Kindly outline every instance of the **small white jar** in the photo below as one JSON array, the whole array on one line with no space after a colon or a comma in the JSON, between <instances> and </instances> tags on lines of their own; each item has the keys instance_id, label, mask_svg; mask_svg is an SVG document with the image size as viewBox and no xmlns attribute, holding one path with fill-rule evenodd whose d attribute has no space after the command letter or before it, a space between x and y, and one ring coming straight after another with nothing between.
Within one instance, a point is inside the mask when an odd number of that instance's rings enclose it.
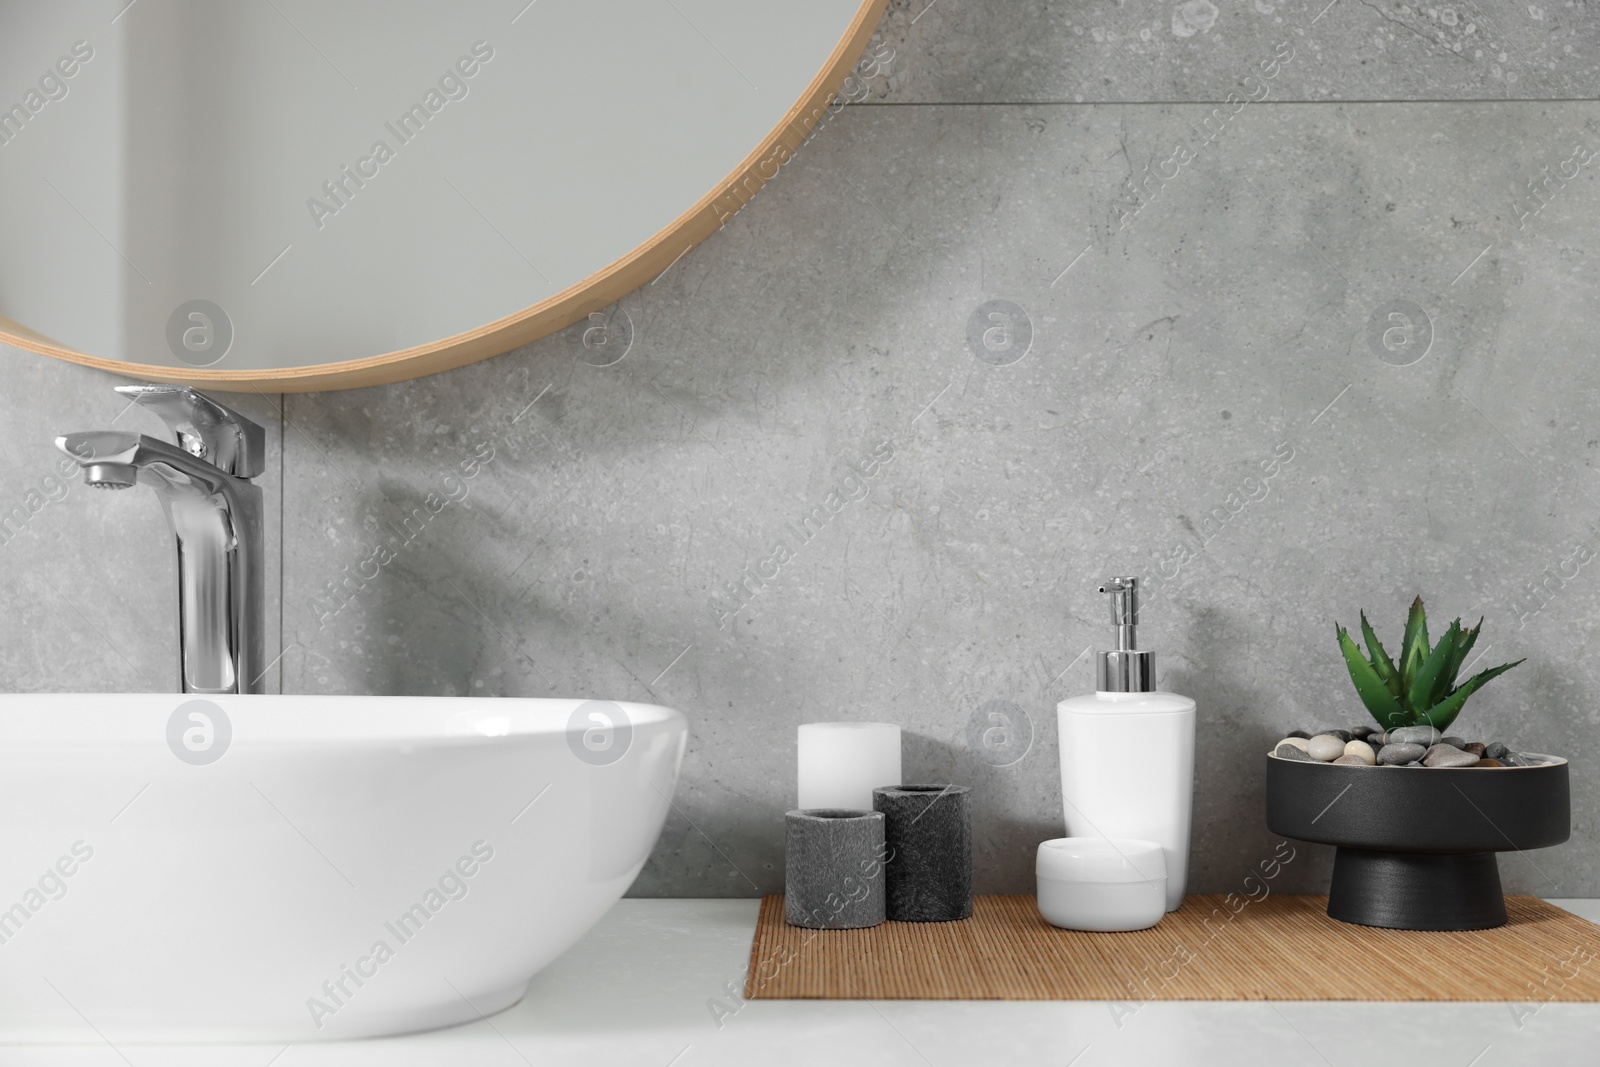
<instances>
[{"instance_id":1,"label":"small white jar","mask_svg":"<svg viewBox=\"0 0 1600 1067\"><path fill-rule=\"evenodd\" d=\"M1037 902L1040 913L1051 924L1063 928L1090 931L1132 931L1154 926L1167 911L1167 871L1163 846L1147 840L1075 837L1048 840L1039 845L1036 858Z\"/></svg>"}]
</instances>

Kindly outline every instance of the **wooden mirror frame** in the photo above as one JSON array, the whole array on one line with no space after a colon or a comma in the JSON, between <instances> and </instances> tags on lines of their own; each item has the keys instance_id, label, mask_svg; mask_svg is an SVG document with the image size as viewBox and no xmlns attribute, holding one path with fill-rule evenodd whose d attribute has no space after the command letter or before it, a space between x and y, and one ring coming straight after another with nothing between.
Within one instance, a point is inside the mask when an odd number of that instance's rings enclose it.
<instances>
[{"instance_id":1,"label":"wooden mirror frame","mask_svg":"<svg viewBox=\"0 0 1600 1067\"><path fill-rule=\"evenodd\" d=\"M658 276L713 233L754 196L788 162L829 113L836 94L858 62L889 0L863 0L845 34L784 120L720 182L672 222L624 256L555 295L475 329L421 345L354 360L296 367L250 370L179 368L107 359L71 349L0 314L0 341L46 355L151 382L177 382L227 391L306 392L387 384L441 372L499 355L550 334L612 304Z\"/></svg>"}]
</instances>

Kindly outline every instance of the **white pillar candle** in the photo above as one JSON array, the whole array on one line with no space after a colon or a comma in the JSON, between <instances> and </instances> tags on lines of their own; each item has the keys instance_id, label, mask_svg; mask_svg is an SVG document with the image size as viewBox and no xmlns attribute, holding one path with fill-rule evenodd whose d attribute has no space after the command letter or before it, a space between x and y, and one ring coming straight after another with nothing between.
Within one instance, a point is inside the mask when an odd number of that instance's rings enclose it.
<instances>
[{"instance_id":1,"label":"white pillar candle","mask_svg":"<svg viewBox=\"0 0 1600 1067\"><path fill-rule=\"evenodd\" d=\"M873 788L902 784L901 729L895 724L866 722L827 722L800 725L798 731L798 809L873 809Z\"/></svg>"}]
</instances>

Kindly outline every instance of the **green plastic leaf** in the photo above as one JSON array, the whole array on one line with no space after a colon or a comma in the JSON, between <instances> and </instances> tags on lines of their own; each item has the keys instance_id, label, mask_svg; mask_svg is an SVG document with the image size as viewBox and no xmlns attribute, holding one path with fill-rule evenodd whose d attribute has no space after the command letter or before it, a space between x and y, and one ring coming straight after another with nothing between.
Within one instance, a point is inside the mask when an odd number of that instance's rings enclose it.
<instances>
[{"instance_id":1,"label":"green plastic leaf","mask_svg":"<svg viewBox=\"0 0 1600 1067\"><path fill-rule=\"evenodd\" d=\"M1402 694L1408 694L1417 671L1421 669L1430 651L1427 632L1425 611L1422 600L1419 595L1414 600L1409 612L1403 638L1400 667Z\"/></svg>"},{"instance_id":2,"label":"green plastic leaf","mask_svg":"<svg viewBox=\"0 0 1600 1067\"><path fill-rule=\"evenodd\" d=\"M1449 685L1453 687L1462 667L1466 662L1469 654L1480 632L1484 621L1482 616L1478 625L1470 629L1464 629L1456 647L1454 661L1448 671L1449 679ZM1441 700L1451 692L1449 688L1442 690L1439 696Z\"/></svg>"},{"instance_id":3,"label":"green plastic leaf","mask_svg":"<svg viewBox=\"0 0 1600 1067\"><path fill-rule=\"evenodd\" d=\"M1363 611L1361 617L1361 628L1367 648L1369 662L1392 695L1399 697L1401 690L1399 672L1370 625Z\"/></svg>"},{"instance_id":4,"label":"green plastic leaf","mask_svg":"<svg viewBox=\"0 0 1600 1067\"><path fill-rule=\"evenodd\" d=\"M1407 702L1414 711L1429 709L1438 702L1438 698L1449 694L1449 685L1447 681L1444 694L1437 694L1441 677L1453 659L1455 646L1460 634L1458 620L1453 622L1417 671L1407 692Z\"/></svg>"},{"instance_id":5,"label":"green plastic leaf","mask_svg":"<svg viewBox=\"0 0 1600 1067\"><path fill-rule=\"evenodd\" d=\"M1344 628L1336 625L1336 635L1351 677L1359 697L1377 722L1386 730L1411 724L1411 719L1395 696L1387 687Z\"/></svg>"},{"instance_id":6,"label":"green plastic leaf","mask_svg":"<svg viewBox=\"0 0 1600 1067\"><path fill-rule=\"evenodd\" d=\"M1452 621L1449 631L1453 636L1451 649L1452 653L1427 697L1420 706L1430 707L1444 700L1454 691L1456 675L1460 658L1459 647L1464 638L1465 632L1461 626L1461 620L1458 618Z\"/></svg>"},{"instance_id":7,"label":"green plastic leaf","mask_svg":"<svg viewBox=\"0 0 1600 1067\"><path fill-rule=\"evenodd\" d=\"M1475 691L1490 680L1525 661L1520 660L1483 671L1472 677L1441 702L1420 715L1417 723L1431 725L1443 732L1457 716L1465 702Z\"/></svg>"}]
</instances>

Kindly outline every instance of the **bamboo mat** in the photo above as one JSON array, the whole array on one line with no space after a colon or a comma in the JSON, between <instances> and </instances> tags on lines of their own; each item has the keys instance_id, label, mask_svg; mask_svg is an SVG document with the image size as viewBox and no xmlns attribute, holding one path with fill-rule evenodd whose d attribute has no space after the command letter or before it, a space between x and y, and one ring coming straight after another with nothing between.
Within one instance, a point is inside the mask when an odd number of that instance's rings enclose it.
<instances>
[{"instance_id":1,"label":"bamboo mat","mask_svg":"<svg viewBox=\"0 0 1600 1067\"><path fill-rule=\"evenodd\" d=\"M1151 1000L1260 1000L1600 1002L1600 927L1531 896L1507 896L1508 924L1497 929L1463 932L1398 931L1345 924L1326 917L1326 897L1272 895L1254 903L1240 897L1194 896L1152 929L1123 933L1090 933L1057 929L1040 918L1031 895L977 896L972 918L950 923L887 923L865 930L818 931L786 925L781 895L763 898L745 990L747 998L1101 1000L1136 1003Z\"/></svg>"}]
</instances>

